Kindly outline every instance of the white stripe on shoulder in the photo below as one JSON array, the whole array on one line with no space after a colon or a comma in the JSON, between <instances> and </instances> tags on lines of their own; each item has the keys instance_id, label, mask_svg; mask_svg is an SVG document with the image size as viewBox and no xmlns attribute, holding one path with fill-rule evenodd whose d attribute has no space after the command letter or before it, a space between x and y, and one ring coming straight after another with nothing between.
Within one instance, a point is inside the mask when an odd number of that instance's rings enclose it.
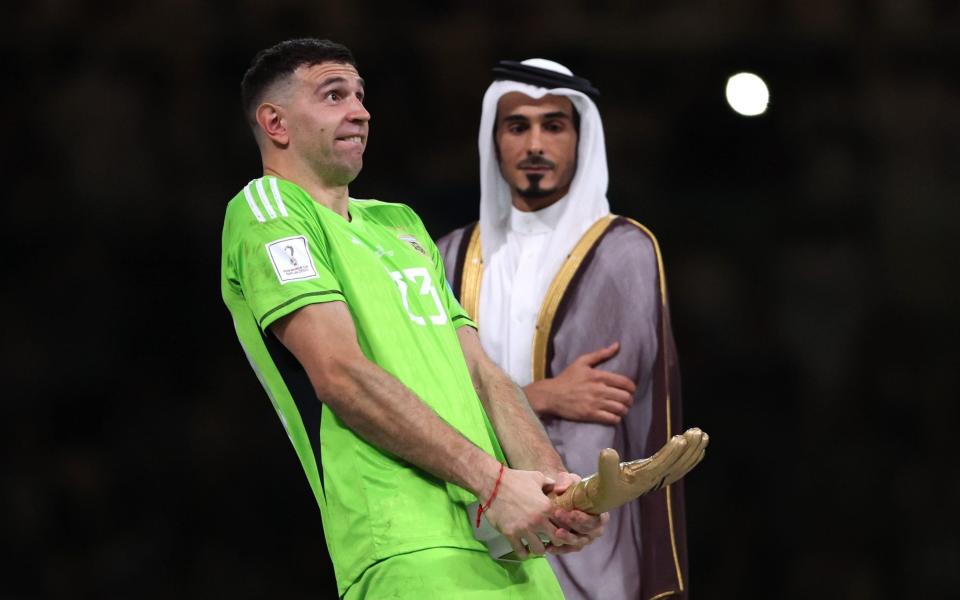
<instances>
[{"instance_id":1,"label":"white stripe on shoulder","mask_svg":"<svg viewBox=\"0 0 960 600\"><path fill-rule=\"evenodd\" d=\"M250 183L246 187L245 185L243 192L246 200L251 210L258 221L262 223L266 220L254 201L252 194L250 190Z\"/></svg>"},{"instance_id":2,"label":"white stripe on shoulder","mask_svg":"<svg viewBox=\"0 0 960 600\"><path fill-rule=\"evenodd\" d=\"M256 180L256 189L259 197L267 213L272 220L278 217L272 206L265 192L263 185L263 178L261 178Z\"/></svg>"},{"instance_id":3,"label":"white stripe on shoulder","mask_svg":"<svg viewBox=\"0 0 960 600\"><path fill-rule=\"evenodd\" d=\"M285 207L282 197L278 188L277 177L270 177L269 179L271 191L281 215L287 218L288 213Z\"/></svg>"}]
</instances>

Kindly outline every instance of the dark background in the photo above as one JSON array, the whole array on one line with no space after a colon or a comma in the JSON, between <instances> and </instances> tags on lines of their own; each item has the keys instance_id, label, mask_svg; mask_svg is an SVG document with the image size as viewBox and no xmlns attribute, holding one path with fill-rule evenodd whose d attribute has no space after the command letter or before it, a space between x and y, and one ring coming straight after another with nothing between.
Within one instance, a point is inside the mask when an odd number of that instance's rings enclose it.
<instances>
[{"instance_id":1,"label":"dark background","mask_svg":"<svg viewBox=\"0 0 960 600\"><path fill-rule=\"evenodd\" d=\"M960 596L958 413L958 142L960 138L960 5L944 0L795 0L516 2L239 2L38 0L4 7L3 48L4 334L0 509L4 598L325 598L334 596L317 507L277 418L246 362L219 294L219 237L225 203L259 170L258 154L238 108L238 81L255 51L285 38L310 34L345 42L357 55L374 121L364 169L351 194L411 204L436 237L477 217L477 136L481 98L495 60L539 56L562 61L601 88L614 210L642 221L657 233L664 250L685 385L685 422L711 432L711 454L687 480L691 588L696 598L943 598ZM752 120L732 113L722 97L726 77L745 68L763 75L772 89L770 112Z\"/></svg>"}]
</instances>

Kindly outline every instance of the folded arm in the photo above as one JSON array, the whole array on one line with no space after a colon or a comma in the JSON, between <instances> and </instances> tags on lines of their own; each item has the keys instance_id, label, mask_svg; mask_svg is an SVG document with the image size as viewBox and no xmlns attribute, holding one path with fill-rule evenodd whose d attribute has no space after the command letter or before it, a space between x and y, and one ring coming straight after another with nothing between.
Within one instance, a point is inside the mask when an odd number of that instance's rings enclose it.
<instances>
[{"instance_id":1,"label":"folded arm","mask_svg":"<svg viewBox=\"0 0 960 600\"><path fill-rule=\"evenodd\" d=\"M592 422L610 425L617 425L633 405L636 386L633 381L622 375L597 368L598 364L608 360L619 352L620 346L617 341L608 346L581 355L555 377L541 379L525 386L523 390L536 414L543 416L554 416L573 421Z\"/></svg>"}]
</instances>

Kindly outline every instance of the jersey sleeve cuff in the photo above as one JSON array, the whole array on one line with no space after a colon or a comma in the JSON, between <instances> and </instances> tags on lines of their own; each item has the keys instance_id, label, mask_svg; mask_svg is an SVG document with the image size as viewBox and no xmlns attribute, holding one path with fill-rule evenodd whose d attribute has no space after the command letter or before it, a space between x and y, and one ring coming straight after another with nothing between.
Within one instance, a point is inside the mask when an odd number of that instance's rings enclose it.
<instances>
[{"instance_id":1,"label":"jersey sleeve cuff","mask_svg":"<svg viewBox=\"0 0 960 600\"><path fill-rule=\"evenodd\" d=\"M265 331L274 322L298 309L310 304L331 302L332 301L339 301L346 302L343 294L338 290L323 290L310 292L298 295L285 301L265 312L258 320L261 330Z\"/></svg>"},{"instance_id":2,"label":"jersey sleeve cuff","mask_svg":"<svg viewBox=\"0 0 960 600\"><path fill-rule=\"evenodd\" d=\"M465 315L461 314L453 316L451 320L455 328L458 329L465 326L478 330L478 327L474 321Z\"/></svg>"}]
</instances>

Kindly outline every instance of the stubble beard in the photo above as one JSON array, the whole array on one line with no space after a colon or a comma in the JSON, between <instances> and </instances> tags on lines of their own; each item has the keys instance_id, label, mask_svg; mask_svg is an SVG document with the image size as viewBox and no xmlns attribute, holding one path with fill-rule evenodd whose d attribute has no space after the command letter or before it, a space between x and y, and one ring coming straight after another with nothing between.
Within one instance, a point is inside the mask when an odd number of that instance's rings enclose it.
<instances>
[{"instance_id":1,"label":"stubble beard","mask_svg":"<svg viewBox=\"0 0 960 600\"><path fill-rule=\"evenodd\" d=\"M356 179L362 169L362 157L358 160L353 160L349 158L331 153L318 160L314 163L316 172L327 185L336 186L346 186Z\"/></svg>"}]
</instances>

